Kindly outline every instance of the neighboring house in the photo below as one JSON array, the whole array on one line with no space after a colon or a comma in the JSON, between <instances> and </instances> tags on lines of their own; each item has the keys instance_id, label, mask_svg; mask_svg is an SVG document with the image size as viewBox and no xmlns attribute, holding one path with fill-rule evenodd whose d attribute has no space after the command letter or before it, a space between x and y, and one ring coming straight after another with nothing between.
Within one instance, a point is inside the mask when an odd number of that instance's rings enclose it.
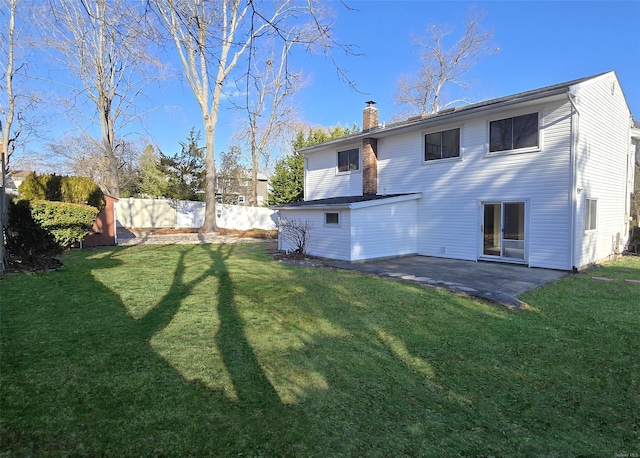
<instances>
[{"instance_id":1,"label":"neighboring house","mask_svg":"<svg viewBox=\"0 0 640 458\"><path fill-rule=\"evenodd\" d=\"M219 203L248 206L249 204L249 199L251 187L251 180L250 176L251 170L248 170L248 178L240 178L216 175L216 198ZM268 178L263 174L258 171L257 178L258 180L256 188L257 206L261 207L266 203Z\"/></svg>"},{"instance_id":2,"label":"neighboring house","mask_svg":"<svg viewBox=\"0 0 640 458\"><path fill-rule=\"evenodd\" d=\"M378 124L378 111L371 102L364 112L363 133L299 150L305 157L305 201L275 206L282 218L311 224L307 250L310 255L349 261L414 254L457 259L497 261L564 270L579 269L621 253L629 234L630 197L633 190L634 152L630 139L639 136L615 73L611 72L446 111L386 126ZM295 250L281 235L278 242L280 250Z\"/></svg>"},{"instance_id":3,"label":"neighboring house","mask_svg":"<svg viewBox=\"0 0 640 458\"><path fill-rule=\"evenodd\" d=\"M19 187L27 176L33 172L28 171L16 170L10 170L6 176L6 194L12 197L17 197L19 193L18 192Z\"/></svg>"}]
</instances>

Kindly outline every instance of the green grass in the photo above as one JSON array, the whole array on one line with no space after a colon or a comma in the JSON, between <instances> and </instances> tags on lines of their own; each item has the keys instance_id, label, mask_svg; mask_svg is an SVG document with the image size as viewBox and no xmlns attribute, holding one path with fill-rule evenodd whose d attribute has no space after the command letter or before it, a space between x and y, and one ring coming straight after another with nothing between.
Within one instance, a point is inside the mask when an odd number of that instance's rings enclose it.
<instances>
[{"instance_id":1,"label":"green grass","mask_svg":"<svg viewBox=\"0 0 640 458\"><path fill-rule=\"evenodd\" d=\"M515 312L435 289L350 272L290 266L272 261L260 243L244 245L149 246L69 252L63 258L67 270L39 275L15 275L0 282L1 380L0 397L0 452L2 456L520 456L636 456L640 451L640 287L623 279L640 279L640 258L630 258L566 278L521 297L532 307ZM613 278L611 283L593 281L592 275Z\"/></svg>"}]
</instances>

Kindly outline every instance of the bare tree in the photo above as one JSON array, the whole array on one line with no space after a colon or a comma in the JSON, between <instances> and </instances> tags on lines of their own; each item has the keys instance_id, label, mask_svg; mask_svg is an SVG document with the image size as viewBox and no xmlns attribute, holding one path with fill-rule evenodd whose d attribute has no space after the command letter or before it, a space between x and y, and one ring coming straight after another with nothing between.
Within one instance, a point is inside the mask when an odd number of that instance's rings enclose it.
<instances>
[{"instance_id":1,"label":"bare tree","mask_svg":"<svg viewBox=\"0 0 640 458\"><path fill-rule=\"evenodd\" d=\"M217 177L217 192L218 198L222 204L226 204L239 205L239 195L243 194L246 189L246 185L248 176L247 169L242 164L242 151L240 147L236 146L230 146L227 152L222 152L220 158L220 165Z\"/></svg>"},{"instance_id":2,"label":"bare tree","mask_svg":"<svg viewBox=\"0 0 640 458\"><path fill-rule=\"evenodd\" d=\"M6 4L8 11L2 10L3 17L6 21L6 27L1 28L6 30L6 36L1 37L4 45L2 47L3 55L6 55L6 60L3 59L2 64L4 89L6 90L6 101L2 99L1 111L4 119L0 120L0 125L2 137L0 147L0 151L2 155L2 187L4 191L5 179L5 173L13 147L12 143L20 133L12 131L15 113L16 98L13 89L13 82L17 71L14 66L15 44L15 21L17 5L17 0L9 0Z\"/></svg>"},{"instance_id":3,"label":"bare tree","mask_svg":"<svg viewBox=\"0 0 640 458\"><path fill-rule=\"evenodd\" d=\"M462 99L446 101L443 92L443 88L448 85L456 85L462 88L466 88L470 85L462 78L466 74L482 55L493 54L499 50L491 45L493 31L484 31L481 27L481 21L484 17L485 13L479 13L470 17L466 24L464 34L451 48L446 48L444 43L451 30L443 26L433 25L427 26L426 37L415 40L416 44L422 48L421 61L422 66L416 77L403 77L399 80L397 90L394 95L397 104L406 109L408 115L435 113L455 103L464 102Z\"/></svg>"},{"instance_id":4,"label":"bare tree","mask_svg":"<svg viewBox=\"0 0 640 458\"><path fill-rule=\"evenodd\" d=\"M29 125L25 125L26 119L25 113L35 104L35 98L30 94L26 93L22 85L17 83L19 77L24 80L28 62L19 56L19 43L27 21L24 16L28 9L17 0L2 0L0 12L2 19L0 26L0 68L2 72L2 78L0 82L0 94L5 94L0 101L0 242L0 272L4 266L4 231L7 221L6 192L6 175L19 138L25 138L24 131Z\"/></svg>"},{"instance_id":5,"label":"bare tree","mask_svg":"<svg viewBox=\"0 0 640 458\"><path fill-rule=\"evenodd\" d=\"M324 18L319 0L284 0L276 2L258 2L251 0L151 0L174 43L181 61L185 76L200 107L205 131L206 165L206 209L202 230L216 231L215 191L216 171L214 155L215 133L224 85L239 62L256 44L258 40L277 38L285 41L291 40L297 44L309 47L320 46L331 56L331 48L338 44L332 39L330 26L324 22ZM311 26L303 23L306 16Z\"/></svg>"},{"instance_id":6,"label":"bare tree","mask_svg":"<svg viewBox=\"0 0 640 458\"><path fill-rule=\"evenodd\" d=\"M44 40L46 46L56 51L56 55L73 75L78 85L68 84L71 94L65 101L76 114L82 113L81 98L87 100L92 108L87 120L92 124L96 119L100 127L102 153L107 161L107 178L106 193L116 197L120 195L119 169L117 149L122 146L117 143L124 137L123 128L142 115L136 111L135 101L149 82L158 78L158 73L152 70L160 67L158 61L146 52L144 36L136 27L143 22L141 14L134 3L122 0L48 0L46 13L41 14L40 25L45 35ZM83 135L91 136L90 128L75 120Z\"/></svg>"},{"instance_id":7,"label":"bare tree","mask_svg":"<svg viewBox=\"0 0 640 458\"><path fill-rule=\"evenodd\" d=\"M83 135L66 136L48 144L47 148L51 157L59 160L57 169L66 174L90 178L106 193L111 182L110 162L103 152L102 139ZM114 154L116 161L118 178L121 194L128 195L135 193L139 178L139 164L143 149L147 143L143 138L133 141L117 140Z\"/></svg>"},{"instance_id":8,"label":"bare tree","mask_svg":"<svg viewBox=\"0 0 640 458\"><path fill-rule=\"evenodd\" d=\"M293 124L295 120L295 112L291 105L284 103L302 86L302 73L289 73L287 61L294 40L284 40L279 54L272 52L263 60L255 65L253 71L247 79L248 83L246 113L247 111L245 134L244 139L249 147L251 162L251 187L249 197L249 205L257 206L257 194L258 174L260 170L265 171L269 168L271 156L269 150L285 131L293 129Z\"/></svg>"}]
</instances>

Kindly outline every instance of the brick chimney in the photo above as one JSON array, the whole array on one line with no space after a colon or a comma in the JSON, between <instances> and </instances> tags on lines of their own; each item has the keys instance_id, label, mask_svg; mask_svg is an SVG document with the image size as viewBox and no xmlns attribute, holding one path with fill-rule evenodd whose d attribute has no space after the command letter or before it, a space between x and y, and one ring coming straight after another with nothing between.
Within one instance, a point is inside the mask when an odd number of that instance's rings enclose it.
<instances>
[{"instance_id":1,"label":"brick chimney","mask_svg":"<svg viewBox=\"0 0 640 458\"><path fill-rule=\"evenodd\" d=\"M362 179L363 185L363 195L377 195L377 139L373 138L363 138L362 153L363 175ZM379 114L378 109L373 106L376 102L368 101L367 106L363 111L363 131L365 132L371 129L378 127L379 119Z\"/></svg>"},{"instance_id":2,"label":"brick chimney","mask_svg":"<svg viewBox=\"0 0 640 458\"><path fill-rule=\"evenodd\" d=\"M363 111L363 132L373 128L378 127L379 121L379 113L378 109L374 107L376 102L372 101L367 101L367 107Z\"/></svg>"}]
</instances>

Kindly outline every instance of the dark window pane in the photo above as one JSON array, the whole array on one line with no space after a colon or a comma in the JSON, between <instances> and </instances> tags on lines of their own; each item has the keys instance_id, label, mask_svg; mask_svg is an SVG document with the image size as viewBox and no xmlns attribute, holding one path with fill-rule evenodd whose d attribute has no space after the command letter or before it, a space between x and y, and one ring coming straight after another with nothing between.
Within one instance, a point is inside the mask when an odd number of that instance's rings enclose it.
<instances>
[{"instance_id":1,"label":"dark window pane","mask_svg":"<svg viewBox=\"0 0 640 458\"><path fill-rule=\"evenodd\" d=\"M358 170L359 168L359 150L357 149L351 149L353 150L349 150L349 170Z\"/></svg>"},{"instance_id":2,"label":"dark window pane","mask_svg":"<svg viewBox=\"0 0 640 458\"><path fill-rule=\"evenodd\" d=\"M453 129L442 132L442 158L459 157L460 141L460 129Z\"/></svg>"},{"instance_id":3,"label":"dark window pane","mask_svg":"<svg viewBox=\"0 0 640 458\"><path fill-rule=\"evenodd\" d=\"M513 118L513 149L534 147L538 146L538 114L535 113L525 115L516 117Z\"/></svg>"},{"instance_id":4,"label":"dark window pane","mask_svg":"<svg viewBox=\"0 0 640 458\"><path fill-rule=\"evenodd\" d=\"M501 120L490 122L490 152L499 151L503 151L512 149L512 118L509 118Z\"/></svg>"},{"instance_id":5,"label":"dark window pane","mask_svg":"<svg viewBox=\"0 0 640 458\"><path fill-rule=\"evenodd\" d=\"M438 132L425 135L425 160L429 161L430 160L441 159L441 132Z\"/></svg>"},{"instance_id":6,"label":"dark window pane","mask_svg":"<svg viewBox=\"0 0 640 458\"><path fill-rule=\"evenodd\" d=\"M348 152L346 151L341 151L343 152L338 152L338 170L339 172L343 172L348 171L348 167L349 161Z\"/></svg>"},{"instance_id":7,"label":"dark window pane","mask_svg":"<svg viewBox=\"0 0 640 458\"><path fill-rule=\"evenodd\" d=\"M524 203L504 203L504 238L510 240L524 240Z\"/></svg>"},{"instance_id":8,"label":"dark window pane","mask_svg":"<svg viewBox=\"0 0 640 458\"><path fill-rule=\"evenodd\" d=\"M339 214L337 213L325 213L325 224L338 224L339 222Z\"/></svg>"}]
</instances>

